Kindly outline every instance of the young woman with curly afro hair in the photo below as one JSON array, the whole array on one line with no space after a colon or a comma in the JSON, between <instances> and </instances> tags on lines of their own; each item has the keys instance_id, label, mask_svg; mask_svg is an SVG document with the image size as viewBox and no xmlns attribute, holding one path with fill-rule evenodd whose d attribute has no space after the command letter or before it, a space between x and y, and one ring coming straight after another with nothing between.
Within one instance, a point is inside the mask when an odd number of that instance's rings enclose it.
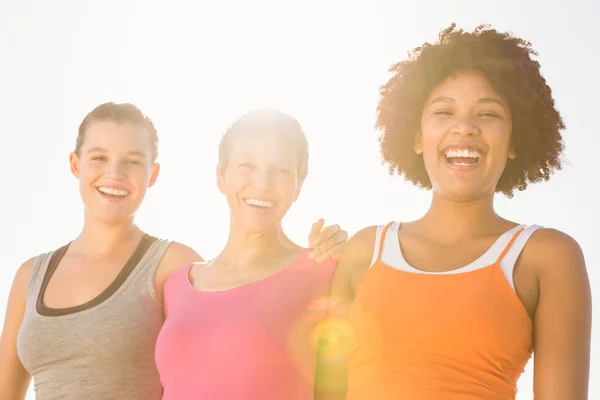
<instances>
[{"instance_id":1,"label":"young woman with curly afro hair","mask_svg":"<svg viewBox=\"0 0 600 400\"><path fill-rule=\"evenodd\" d=\"M534 393L536 399L587 399L589 370L591 318L591 293L583 254L576 240L557 230L509 221L496 214L493 204L496 192L512 197L514 190L525 190L529 183L547 180L561 165L563 123L529 42L482 25L470 33L451 26L441 32L436 44L425 43L411 52L408 59L391 66L392 77L381 87L377 118L382 159L391 170L418 186L432 190L432 201L424 217L414 221L366 227L349 240L337 269L331 296L336 302L331 323L322 331L316 398L379 399L475 399L498 400L516 399L517 380L534 353Z\"/></svg>"}]
</instances>

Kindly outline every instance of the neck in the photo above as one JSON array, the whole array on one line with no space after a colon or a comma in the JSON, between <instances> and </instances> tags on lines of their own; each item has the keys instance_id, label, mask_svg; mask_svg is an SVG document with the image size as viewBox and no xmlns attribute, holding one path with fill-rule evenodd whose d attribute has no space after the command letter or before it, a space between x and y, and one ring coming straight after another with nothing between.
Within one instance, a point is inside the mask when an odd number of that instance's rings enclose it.
<instances>
[{"instance_id":1,"label":"neck","mask_svg":"<svg viewBox=\"0 0 600 400\"><path fill-rule=\"evenodd\" d=\"M494 196L492 195L466 202L455 201L434 193L431 205L425 216L421 219L422 223L427 226L429 230L441 232L452 232L456 236L460 236L476 234L484 234L505 221L496 214L493 206Z\"/></svg>"},{"instance_id":2,"label":"neck","mask_svg":"<svg viewBox=\"0 0 600 400\"><path fill-rule=\"evenodd\" d=\"M84 225L82 231L72 243L70 247L81 253L91 256L102 256L108 254L114 254L116 249L120 248L124 245L128 245L133 240L139 240L143 233L133 222L133 218L127 220L119 223L106 223L93 218L86 213L84 220Z\"/></svg>"},{"instance_id":3,"label":"neck","mask_svg":"<svg viewBox=\"0 0 600 400\"><path fill-rule=\"evenodd\" d=\"M256 233L250 233L236 226L232 223L230 227L230 233L226 244L223 250L216 258L220 263L225 264L233 268L249 266L257 261L272 257L277 257L295 250L299 247L293 243L285 234L280 225L270 231L258 234Z\"/></svg>"}]
</instances>

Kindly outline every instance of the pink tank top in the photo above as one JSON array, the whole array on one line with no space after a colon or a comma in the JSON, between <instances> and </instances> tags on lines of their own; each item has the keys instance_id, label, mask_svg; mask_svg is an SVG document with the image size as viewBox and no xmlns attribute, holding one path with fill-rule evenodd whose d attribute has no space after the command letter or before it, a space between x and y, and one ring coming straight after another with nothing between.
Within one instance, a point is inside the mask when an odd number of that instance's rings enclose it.
<instances>
[{"instance_id":1,"label":"pink tank top","mask_svg":"<svg viewBox=\"0 0 600 400\"><path fill-rule=\"evenodd\" d=\"M304 400L313 399L316 344L312 339L316 325L325 315L326 310L320 308L320 299L327 297L336 262L319 265L307 259L309 250L304 250L296 260L284 269L262 280L229 290L214 292L202 292L192 286L189 280L190 265L175 271L165 284L164 305L166 319L158 338L156 348L156 360L164 393L163 400L221 399L270 400L268 399Z\"/></svg>"}]
</instances>

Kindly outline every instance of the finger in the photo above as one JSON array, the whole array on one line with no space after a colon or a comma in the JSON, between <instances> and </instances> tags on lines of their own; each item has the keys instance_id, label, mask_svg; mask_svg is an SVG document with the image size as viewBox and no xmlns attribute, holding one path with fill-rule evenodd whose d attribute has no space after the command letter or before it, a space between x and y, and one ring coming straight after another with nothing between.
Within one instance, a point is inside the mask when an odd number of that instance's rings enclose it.
<instances>
[{"instance_id":1,"label":"finger","mask_svg":"<svg viewBox=\"0 0 600 400\"><path fill-rule=\"evenodd\" d=\"M317 222L313 223L313 224L309 233L309 248L313 248L316 247L315 240L317 238L323 227L325 222L322 218L317 221Z\"/></svg>"},{"instance_id":2,"label":"finger","mask_svg":"<svg viewBox=\"0 0 600 400\"><path fill-rule=\"evenodd\" d=\"M337 231L334 235L318 246L309 254L309 259L314 259L329 251L333 249L338 249L338 253L343 249L347 240L347 232L343 231ZM337 253L333 253L334 255Z\"/></svg>"},{"instance_id":3,"label":"finger","mask_svg":"<svg viewBox=\"0 0 600 400\"><path fill-rule=\"evenodd\" d=\"M331 250L335 246L341 243L345 243L348 239L348 233L340 229L319 245L318 248L323 252Z\"/></svg>"},{"instance_id":4,"label":"finger","mask_svg":"<svg viewBox=\"0 0 600 400\"><path fill-rule=\"evenodd\" d=\"M348 239L348 233L342 230L337 227L338 231L337 231L327 239L325 241L321 241L317 246L310 247L314 250L309 254L309 259L313 259L319 256L323 253L331 249L335 246L341 243L345 243Z\"/></svg>"},{"instance_id":5,"label":"finger","mask_svg":"<svg viewBox=\"0 0 600 400\"><path fill-rule=\"evenodd\" d=\"M313 259L317 257L334 246L339 242L335 241L340 239L336 236L339 231L335 232L336 226L331 226L326 228L317 236L313 240L309 245L312 251L309 255L309 259Z\"/></svg>"},{"instance_id":6,"label":"finger","mask_svg":"<svg viewBox=\"0 0 600 400\"><path fill-rule=\"evenodd\" d=\"M335 259L336 256L341 256L341 254L344 248L345 244L345 242L337 245L330 250L325 252L321 255L316 258L315 261L316 263L321 264L328 261Z\"/></svg>"},{"instance_id":7,"label":"finger","mask_svg":"<svg viewBox=\"0 0 600 400\"><path fill-rule=\"evenodd\" d=\"M339 225L335 224L327 227L320 232L314 239L312 244L314 245L310 248L315 248L320 245L327 240L335 236L341 229Z\"/></svg>"},{"instance_id":8,"label":"finger","mask_svg":"<svg viewBox=\"0 0 600 400\"><path fill-rule=\"evenodd\" d=\"M340 230L335 233L334 237L338 240L342 242L344 242L348 241L349 236L347 231L343 230L340 227Z\"/></svg>"}]
</instances>

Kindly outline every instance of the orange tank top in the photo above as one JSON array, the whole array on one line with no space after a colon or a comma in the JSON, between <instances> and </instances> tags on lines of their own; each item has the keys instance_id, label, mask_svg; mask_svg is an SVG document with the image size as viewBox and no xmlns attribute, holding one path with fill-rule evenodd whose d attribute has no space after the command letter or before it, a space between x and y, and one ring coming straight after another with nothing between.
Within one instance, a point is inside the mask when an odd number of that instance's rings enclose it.
<instances>
[{"instance_id":1,"label":"orange tank top","mask_svg":"<svg viewBox=\"0 0 600 400\"><path fill-rule=\"evenodd\" d=\"M445 400L501 400L514 399L516 395L516 383L531 356L532 346L532 322L518 297L509 284L500 266L500 262L523 229L518 230L493 264L473 271L451 274L421 274L395 269L381 262L381 254L389 224L383 230L377 258L358 286L349 317L354 333L348 366L348 400L426 399Z\"/></svg>"}]
</instances>

